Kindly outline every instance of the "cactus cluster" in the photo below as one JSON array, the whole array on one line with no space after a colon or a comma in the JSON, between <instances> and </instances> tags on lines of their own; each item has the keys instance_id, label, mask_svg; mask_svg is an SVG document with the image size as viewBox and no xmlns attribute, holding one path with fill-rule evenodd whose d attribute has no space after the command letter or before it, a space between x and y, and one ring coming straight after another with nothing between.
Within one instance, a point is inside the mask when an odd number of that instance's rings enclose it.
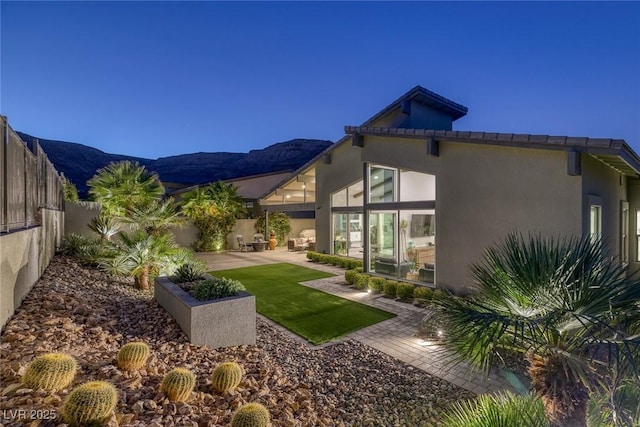
<instances>
[{"instance_id":1,"label":"cactus cluster","mask_svg":"<svg viewBox=\"0 0 640 427\"><path fill-rule=\"evenodd\" d=\"M233 416L231 422L231 427L267 427L270 422L270 415L266 407L258 403L250 403L240 407Z\"/></svg>"},{"instance_id":2,"label":"cactus cluster","mask_svg":"<svg viewBox=\"0 0 640 427\"><path fill-rule=\"evenodd\" d=\"M73 390L65 401L62 412L63 418L65 422L72 426L101 425L108 419L115 408L118 399L118 395L114 386L108 382L100 381L92 381L83 384Z\"/></svg>"},{"instance_id":3,"label":"cactus cluster","mask_svg":"<svg viewBox=\"0 0 640 427\"><path fill-rule=\"evenodd\" d=\"M65 388L70 385L75 376L77 368L77 364L75 360L72 356L62 353L48 353L37 357L29 364L25 373L22 379L23 384L34 389L43 389L49 391L57 391Z\"/></svg>"},{"instance_id":4,"label":"cactus cluster","mask_svg":"<svg viewBox=\"0 0 640 427\"><path fill-rule=\"evenodd\" d=\"M161 391L163 391L171 401L184 401L188 400L195 386L195 375L189 370L182 368L176 368L165 375L161 385Z\"/></svg>"},{"instance_id":5,"label":"cactus cluster","mask_svg":"<svg viewBox=\"0 0 640 427\"><path fill-rule=\"evenodd\" d=\"M238 364L234 362L226 362L217 366L213 371L211 380L213 389L219 393L223 393L235 389L241 381L244 372L242 367Z\"/></svg>"},{"instance_id":6,"label":"cactus cluster","mask_svg":"<svg viewBox=\"0 0 640 427\"><path fill-rule=\"evenodd\" d=\"M150 350L148 345L142 342L131 342L124 345L117 354L117 363L119 368L127 371L140 369L144 367L150 354Z\"/></svg>"}]
</instances>

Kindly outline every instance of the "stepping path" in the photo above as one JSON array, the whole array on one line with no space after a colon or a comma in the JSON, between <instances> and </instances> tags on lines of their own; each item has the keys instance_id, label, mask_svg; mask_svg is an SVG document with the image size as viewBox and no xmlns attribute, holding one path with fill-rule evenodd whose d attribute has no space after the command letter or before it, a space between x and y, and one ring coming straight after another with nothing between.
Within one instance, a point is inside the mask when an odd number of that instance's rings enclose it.
<instances>
[{"instance_id":1,"label":"stepping path","mask_svg":"<svg viewBox=\"0 0 640 427\"><path fill-rule=\"evenodd\" d=\"M509 390L520 393L526 390L520 383L512 384L507 378L515 378L509 371L498 370L492 371L488 376L483 373L474 372L469 366L463 363L452 363L453 356L437 344L414 337L422 319L430 313L429 309L400 302L378 295L360 291L344 285L344 270L333 266L308 262L303 252L289 252L278 247L276 251L245 253L230 251L218 254L206 253L198 255L213 270L222 270L281 262L286 262L335 274L337 276L305 282L301 284L344 298L375 307L396 314L396 317L359 330L347 335L342 339L353 339L437 377L441 378L477 394ZM278 330L293 335L301 342L312 345L283 327L276 325Z\"/></svg>"}]
</instances>

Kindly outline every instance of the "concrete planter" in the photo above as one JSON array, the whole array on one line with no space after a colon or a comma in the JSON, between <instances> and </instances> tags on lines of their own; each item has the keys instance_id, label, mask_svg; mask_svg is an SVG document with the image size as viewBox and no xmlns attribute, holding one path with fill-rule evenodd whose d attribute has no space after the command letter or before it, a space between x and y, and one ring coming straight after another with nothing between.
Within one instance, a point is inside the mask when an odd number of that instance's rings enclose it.
<instances>
[{"instance_id":1,"label":"concrete planter","mask_svg":"<svg viewBox=\"0 0 640 427\"><path fill-rule=\"evenodd\" d=\"M254 345L256 341L256 320L255 297L247 292L242 292L237 296L208 301L199 301L183 290L176 284L166 277L159 277L155 279L154 295L159 304L166 309L177 322L188 337L190 342L197 345L205 345L211 348L219 348L243 345Z\"/></svg>"}]
</instances>

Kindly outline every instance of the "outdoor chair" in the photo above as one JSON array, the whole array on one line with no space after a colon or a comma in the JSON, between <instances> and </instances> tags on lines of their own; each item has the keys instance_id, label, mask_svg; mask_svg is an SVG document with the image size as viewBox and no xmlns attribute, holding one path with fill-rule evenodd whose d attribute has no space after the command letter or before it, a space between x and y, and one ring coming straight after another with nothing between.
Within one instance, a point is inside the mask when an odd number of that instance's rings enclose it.
<instances>
[{"instance_id":1,"label":"outdoor chair","mask_svg":"<svg viewBox=\"0 0 640 427\"><path fill-rule=\"evenodd\" d=\"M245 242L243 236L238 234L237 238L238 244L241 252L247 252L254 249L251 243L249 243Z\"/></svg>"}]
</instances>

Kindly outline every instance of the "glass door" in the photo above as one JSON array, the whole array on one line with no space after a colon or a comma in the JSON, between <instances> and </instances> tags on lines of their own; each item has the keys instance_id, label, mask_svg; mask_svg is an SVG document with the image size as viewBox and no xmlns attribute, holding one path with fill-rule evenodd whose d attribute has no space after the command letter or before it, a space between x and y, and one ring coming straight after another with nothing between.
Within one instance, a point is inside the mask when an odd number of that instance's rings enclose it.
<instances>
[{"instance_id":1,"label":"glass door","mask_svg":"<svg viewBox=\"0 0 640 427\"><path fill-rule=\"evenodd\" d=\"M397 216L396 212L371 211L369 214L369 235L370 239L369 252L369 258L371 261L371 270L380 274L398 277L399 271L397 271L398 262L397 239Z\"/></svg>"}]
</instances>

